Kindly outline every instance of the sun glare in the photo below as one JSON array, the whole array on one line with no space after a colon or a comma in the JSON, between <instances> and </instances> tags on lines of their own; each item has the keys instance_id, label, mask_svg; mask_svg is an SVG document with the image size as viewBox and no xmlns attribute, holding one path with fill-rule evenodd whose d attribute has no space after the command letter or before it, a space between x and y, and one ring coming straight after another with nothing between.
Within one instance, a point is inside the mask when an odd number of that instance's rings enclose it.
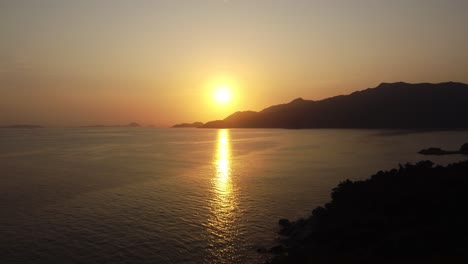
<instances>
[{"instance_id":1,"label":"sun glare","mask_svg":"<svg viewBox=\"0 0 468 264\"><path fill-rule=\"evenodd\" d=\"M226 104L230 102L232 98L232 95L230 87L226 85L222 85L217 87L216 88L214 94L214 100L219 104Z\"/></svg>"}]
</instances>

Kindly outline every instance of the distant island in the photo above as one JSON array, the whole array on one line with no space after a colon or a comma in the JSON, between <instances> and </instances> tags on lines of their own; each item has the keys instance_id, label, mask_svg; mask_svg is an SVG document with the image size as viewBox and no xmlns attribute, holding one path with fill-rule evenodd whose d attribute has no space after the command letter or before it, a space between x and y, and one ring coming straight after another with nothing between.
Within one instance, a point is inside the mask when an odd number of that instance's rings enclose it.
<instances>
[{"instance_id":1,"label":"distant island","mask_svg":"<svg viewBox=\"0 0 468 264\"><path fill-rule=\"evenodd\" d=\"M87 127L90 128L105 128L110 127L108 128L115 127L141 127L140 123L132 122L131 123L124 125L104 125L100 124L92 125L80 126L85 128Z\"/></svg>"},{"instance_id":2,"label":"distant island","mask_svg":"<svg viewBox=\"0 0 468 264\"><path fill-rule=\"evenodd\" d=\"M198 128L203 126L205 124L201 122L195 122L193 123L184 123L173 125L172 128Z\"/></svg>"},{"instance_id":3,"label":"distant island","mask_svg":"<svg viewBox=\"0 0 468 264\"><path fill-rule=\"evenodd\" d=\"M429 161L422 161L414 165L408 164L389 171L381 171L364 181L354 181L346 180L333 189L330 202L314 209L309 217L291 221L284 219L279 219L281 243L269 249L259 249L258 252L273 253L275 257L267 263L428 263L468 263L468 240L466 236L468 230L466 209L468 205L468 160L443 167L435 165Z\"/></svg>"},{"instance_id":4,"label":"distant island","mask_svg":"<svg viewBox=\"0 0 468 264\"><path fill-rule=\"evenodd\" d=\"M258 112L251 111L237 112L222 120L210 121L200 127L202 128L287 128L291 129L310 128L353 128L428 129L464 129L468 127L468 85L463 83L449 82L435 84L427 83L412 84L401 82L395 83L383 83L374 88L358 91L348 95L343 95L317 101L307 100L298 98L286 104L275 105Z\"/></svg>"},{"instance_id":5,"label":"distant island","mask_svg":"<svg viewBox=\"0 0 468 264\"><path fill-rule=\"evenodd\" d=\"M131 123L130 123L124 126L127 127L141 127L141 125L139 123L133 122Z\"/></svg>"},{"instance_id":6,"label":"distant island","mask_svg":"<svg viewBox=\"0 0 468 264\"><path fill-rule=\"evenodd\" d=\"M0 126L0 128L17 128L32 129L43 128L42 126L38 125L22 124L18 124L20 125L12 125L4 126Z\"/></svg>"}]
</instances>

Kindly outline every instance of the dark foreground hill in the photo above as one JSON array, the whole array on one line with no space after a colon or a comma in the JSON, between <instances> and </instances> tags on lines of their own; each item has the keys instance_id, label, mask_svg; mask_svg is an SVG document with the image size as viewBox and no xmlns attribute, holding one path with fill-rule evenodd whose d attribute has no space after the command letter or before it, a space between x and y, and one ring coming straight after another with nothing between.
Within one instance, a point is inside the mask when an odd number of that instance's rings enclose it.
<instances>
[{"instance_id":1,"label":"dark foreground hill","mask_svg":"<svg viewBox=\"0 0 468 264\"><path fill-rule=\"evenodd\" d=\"M324 206L314 209L310 217L291 222L286 219L280 220L281 229L280 233L285 236L280 245L271 249L276 255L271 263L448 263L468 263L468 161L453 164L445 167L435 166L429 161L423 161L413 165L407 165L385 172L381 171L364 181L346 181L339 184L332 192L332 201Z\"/></svg>"},{"instance_id":2,"label":"dark foreground hill","mask_svg":"<svg viewBox=\"0 0 468 264\"><path fill-rule=\"evenodd\" d=\"M414 84L399 82L397 83L383 83L376 87L342 96L338 96L318 101L305 100L301 98L295 99L289 103L270 107L258 112L249 111L241 112L236 112L223 120L211 121L201 127L208 128L378 128L445 129L468 128L468 84L450 82L435 84L426 83Z\"/></svg>"}]
</instances>

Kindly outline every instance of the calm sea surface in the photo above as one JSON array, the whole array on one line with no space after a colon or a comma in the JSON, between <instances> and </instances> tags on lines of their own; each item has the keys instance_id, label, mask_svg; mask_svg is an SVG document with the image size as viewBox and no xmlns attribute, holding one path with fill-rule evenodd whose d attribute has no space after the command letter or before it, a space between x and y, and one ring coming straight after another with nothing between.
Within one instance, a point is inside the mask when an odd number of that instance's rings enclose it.
<instances>
[{"instance_id":1,"label":"calm sea surface","mask_svg":"<svg viewBox=\"0 0 468 264\"><path fill-rule=\"evenodd\" d=\"M257 248L272 246L277 235L277 219L282 218L295 218L309 215L313 208L329 200L330 190L343 179L365 179L379 170L397 167L399 163L413 162L428 158L439 164L463 160L464 156L425 157L416 153L421 149L433 146L457 150L462 143L468 142L468 131L416 133L374 130L263 130L241 129L235 130L122 128L76 129L0 129L0 263L256 263L263 257L255 252Z\"/></svg>"}]
</instances>

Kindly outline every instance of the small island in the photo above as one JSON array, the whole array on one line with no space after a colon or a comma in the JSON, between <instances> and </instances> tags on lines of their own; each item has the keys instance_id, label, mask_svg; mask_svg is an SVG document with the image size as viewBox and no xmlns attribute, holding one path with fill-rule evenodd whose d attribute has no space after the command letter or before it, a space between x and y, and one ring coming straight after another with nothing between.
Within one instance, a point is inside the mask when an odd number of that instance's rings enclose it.
<instances>
[{"instance_id":1,"label":"small island","mask_svg":"<svg viewBox=\"0 0 468 264\"><path fill-rule=\"evenodd\" d=\"M127 127L141 127L141 125L140 124L135 122L132 122L124 126Z\"/></svg>"},{"instance_id":2,"label":"small island","mask_svg":"<svg viewBox=\"0 0 468 264\"><path fill-rule=\"evenodd\" d=\"M110 125L98 124L82 126L80 127L87 128L109 128L126 127L142 127L139 123L135 122L132 122L125 125Z\"/></svg>"},{"instance_id":3,"label":"small island","mask_svg":"<svg viewBox=\"0 0 468 264\"><path fill-rule=\"evenodd\" d=\"M275 255L269 263L443 263L468 263L468 224L468 214L466 210L468 203L468 160L446 166L436 166L430 161L421 161L414 165L408 164L389 171L380 171L365 181L354 181L346 180L333 189L330 202L313 210L311 216L291 222L283 218L279 221L281 238L280 244L268 250L259 248L259 252L269 252Z\"/></svg>"},{"instance_id":4,"label":"small island","mask_svg":"<svg viewBox=\"0 0 468 264\"><path fill-rule=\"evenodd\" d=\"M28 129L32 129L43 128L42 126L38 125L22 124L18 124L20 125L12 125L4 126L0 126L0 128L10 128L14 129L15 128Z\"/></svg>"}]
</instances>

